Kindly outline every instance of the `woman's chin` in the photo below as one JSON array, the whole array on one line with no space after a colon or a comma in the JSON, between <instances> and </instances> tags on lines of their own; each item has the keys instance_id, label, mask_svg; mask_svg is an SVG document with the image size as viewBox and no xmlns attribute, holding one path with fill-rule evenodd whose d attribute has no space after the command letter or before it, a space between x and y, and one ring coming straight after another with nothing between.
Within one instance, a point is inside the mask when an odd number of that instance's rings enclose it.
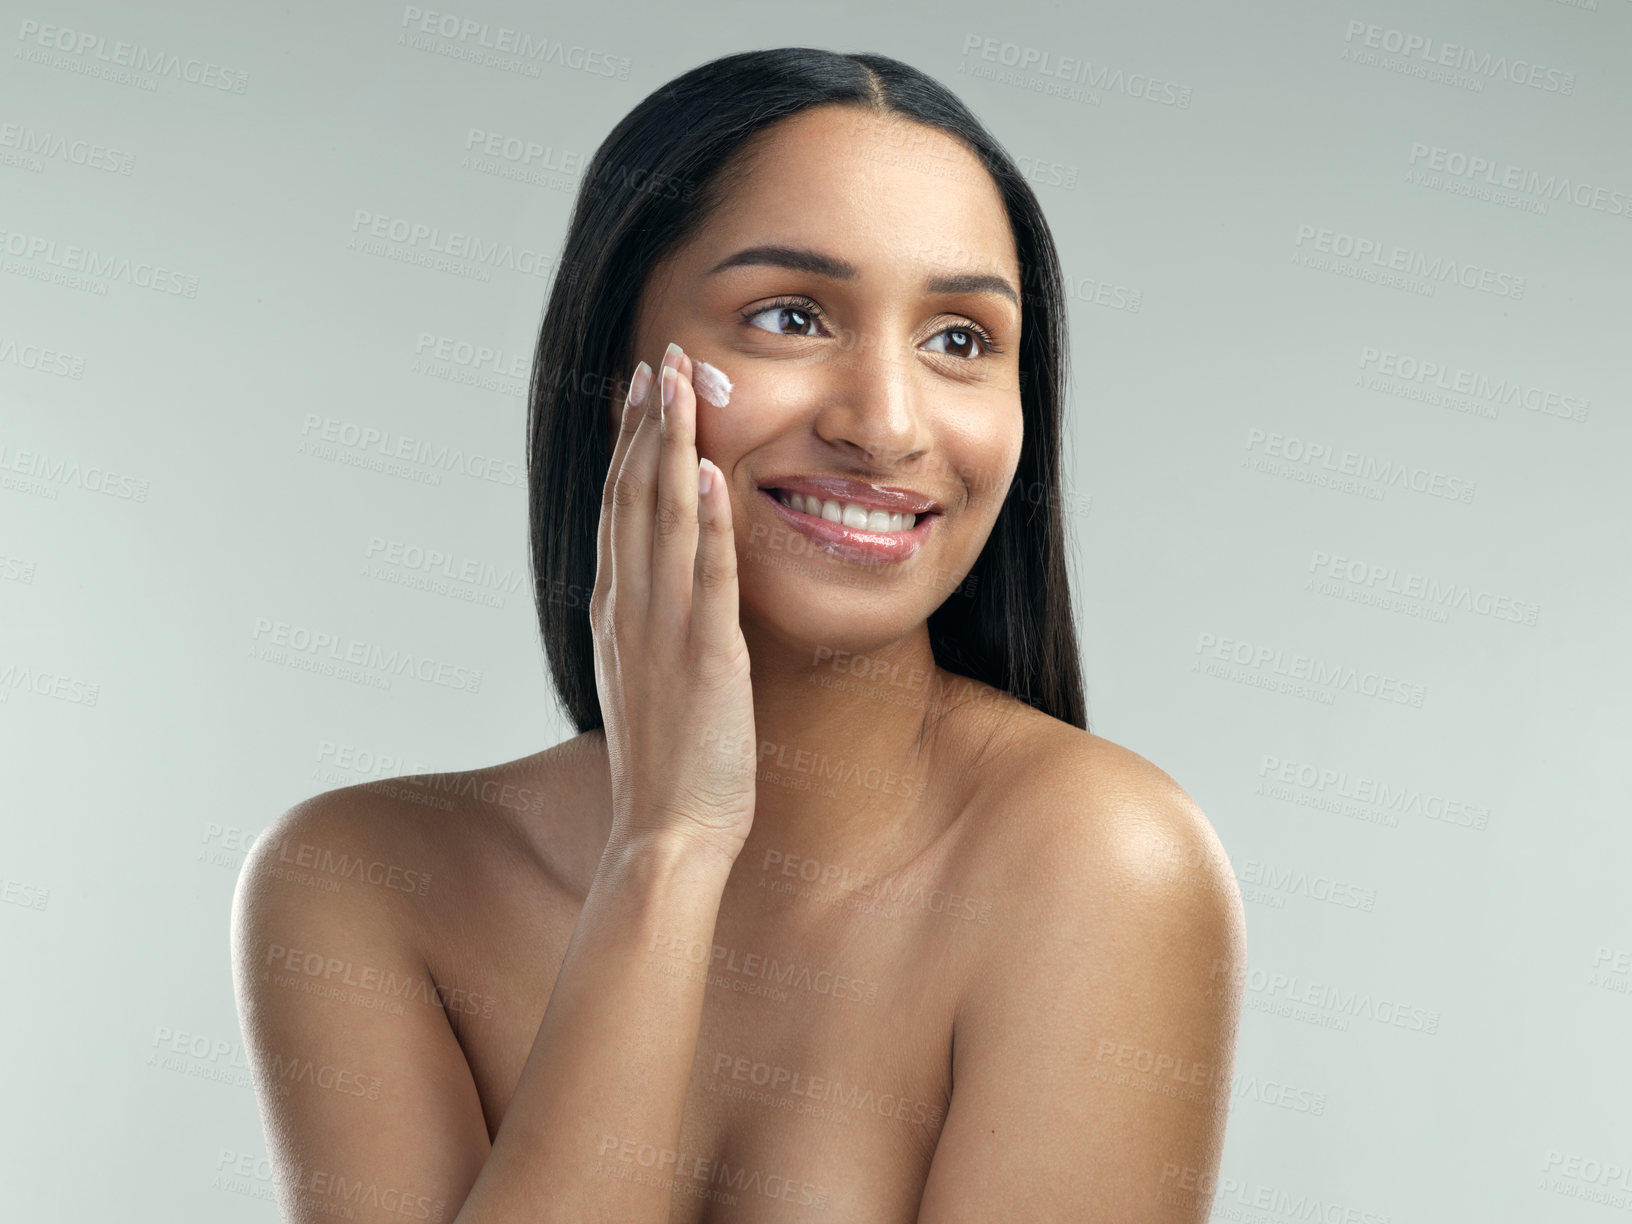
<instances>
[{"instance_id":1,"label":"woman's chin","mask_svg":"<svg viewBox=\"0 0 1632 1224\"><path fill-rule=\"evenodd\" d=\"M757 590L739 590L739 620L750 649L773 649L818 663L839 655L856 656L885 652L921 629L932 609L913 593L901 591L889 596L812 577L801 581L779 581Z\"/></svg>"}]
</instances>

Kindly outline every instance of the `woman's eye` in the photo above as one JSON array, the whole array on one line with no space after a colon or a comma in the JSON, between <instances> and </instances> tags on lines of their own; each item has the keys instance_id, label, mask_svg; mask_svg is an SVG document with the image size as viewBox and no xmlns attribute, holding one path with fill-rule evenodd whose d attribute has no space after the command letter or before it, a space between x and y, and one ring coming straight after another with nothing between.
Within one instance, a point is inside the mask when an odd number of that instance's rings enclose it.
<instances>
[{"instance_id":1,"label":"woman's eye","mask_svg":"<svg viewBox=\"0 0 1632 1224\"><path fill-rule=\"evenodd\" d=\"M782 302L743 314L744 320L750 325L774 334L807 337L822 335L820 317L816 310L794 303ZM953 327L944 329L931 339L931 344L944 338L951 347L938 350L960 360L969 361L1000 351L994 343L989 343L978 330L971 327Z\"/></svg>"},{"instance_id":2,"label":"woman's eye","mask_svg":"<svg viewBox=\"0 0 1632 1224\"><path fill-rule=\"evenodd\" d=\"M786 335L812 335L816 333L805 330L816 322L814 314L797 306L782 305L765 308L748 316L748 321L755 326L760 326L755 320L768 316L774 316L774 325L761 327L764 330ZM784 330L785 326L793 327L792 331Z\"/></svg>"},{"instance_id":3,"label":"woman's eye","mask_svg":"<svg viewBox=\"0 0 1632 1224\"><path fill-rule=\"evenodd\" d=\"M967 359L982 355L986 352L986 348L978 334L968 328L949 328L932 337L932 342L944 337L959 348L972 347L978 350L977 352L954 352L949 354Z\"/></svg>"}]
</instances>

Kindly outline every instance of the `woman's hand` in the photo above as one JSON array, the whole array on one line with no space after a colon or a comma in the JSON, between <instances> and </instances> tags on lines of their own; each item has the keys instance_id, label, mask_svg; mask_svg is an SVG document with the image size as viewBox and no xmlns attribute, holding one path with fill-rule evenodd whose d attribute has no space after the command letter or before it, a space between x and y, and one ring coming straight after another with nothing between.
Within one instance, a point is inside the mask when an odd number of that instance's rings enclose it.
<instances>
[{"instance_id":1,"label":"woman's hand","mask_svg":"<svg viewBox=\"0 0 1632 1224\"><path fill-rule=\"evenodd\" d=\"M695 445L696 406L691 359L671 343L656 378L643 360L633 376L603 494L594 589L590 605L597 685L609 755L613 812L609 847L674 836L701 842L734 860L751 827L755 803L756 744L748 652L738 619L737 566L730 500L718 469L699 459ZM713 481L708 493L699 493L700 473Z\"/></svg>"}]
</instances>

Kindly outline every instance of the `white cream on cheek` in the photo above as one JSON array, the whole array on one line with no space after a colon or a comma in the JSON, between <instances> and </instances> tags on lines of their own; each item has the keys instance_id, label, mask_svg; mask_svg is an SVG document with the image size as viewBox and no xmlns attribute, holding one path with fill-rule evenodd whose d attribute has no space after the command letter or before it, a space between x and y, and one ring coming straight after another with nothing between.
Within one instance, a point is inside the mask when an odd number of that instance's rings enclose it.
<instances>
[{"instance_id":1,"label":"white cream on cheek","mask_svg":"<svg viewBox=\"0 0 1632 1224\"><path fill-rule=\"evenodd\" d=\"M729 402L729 395L733 388L732 382L722 371L706 362L696 361L693 367L692 379L695 389L703 398L716 407L725 407Z\"/></svg>"}]
</instances>

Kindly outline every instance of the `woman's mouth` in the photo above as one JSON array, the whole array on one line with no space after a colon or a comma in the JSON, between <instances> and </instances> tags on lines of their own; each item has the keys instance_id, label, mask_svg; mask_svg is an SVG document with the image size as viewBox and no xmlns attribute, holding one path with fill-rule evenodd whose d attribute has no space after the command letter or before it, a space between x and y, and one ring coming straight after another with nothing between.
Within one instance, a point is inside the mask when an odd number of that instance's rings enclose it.
<instances>
[{"instance_id":1,"label":"woman's mouth","mask_svg":"<svg viewBox=\"0 0 1632 1224\"><path fill-rule=\"evenodd\" d=\"M936 510L915 514L886 511L836 499L824 499L776 488L760 488L760 492L769 500L777 514L793 529L813 540L816 544L837 557L866 564L884 564L908 559L921 548L933 523L942 516Z\"/></svg>"}]
</instances>

